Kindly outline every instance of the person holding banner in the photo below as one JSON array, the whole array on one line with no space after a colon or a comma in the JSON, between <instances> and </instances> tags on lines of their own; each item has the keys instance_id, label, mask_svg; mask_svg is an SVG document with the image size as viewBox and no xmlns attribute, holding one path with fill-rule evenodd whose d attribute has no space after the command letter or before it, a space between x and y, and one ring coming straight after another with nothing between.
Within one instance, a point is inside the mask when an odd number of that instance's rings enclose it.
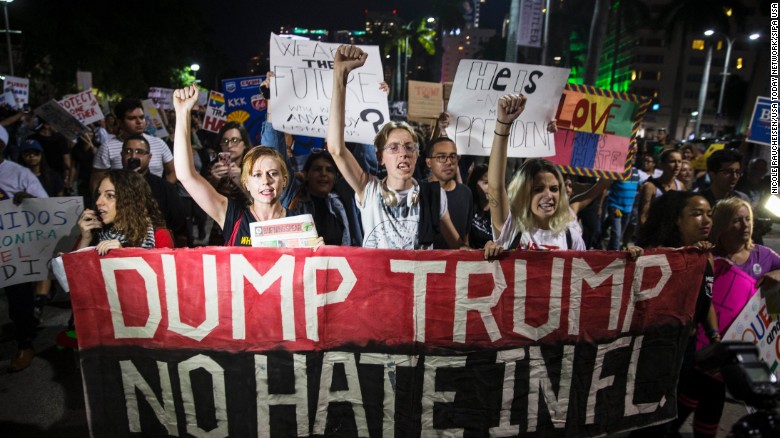
<instances>
[{"instance_id":1,"label":"person holding banner","mask_svg":"<svg viewBox=\"0 0 780 438\"><path fill-rule=\"evenodd\" d=\"M126 247L157 248L174 248L173 239L152 195L150 187L142 175L130 170L109 170L99 184L96 194L95 210L85 209L77 221L82 234L75 248L77 249L95 245L99 255L105 255L112 249Z\"/></svg>"},{"instance_id":2,"label":"person holding banner","mask_svg":"<svg viewBox=\"0 0 780 438\"><path fill-rule=\"evenodd\" d=\"M9 317L14 325L17 344L17 351L8 368L8 372L16 372L26 369L32 363L35 353L32 344L36 331L37 322L34 316L35 303L34 298L34 292L37 287L37 282L27 282L4 287L8 300L8 309ZM9 140L9 134L0 124L0 201L20 203L23 198L30 197L49 198L36 176L28 169L14 162L5 159L5 149Z\"/></svg>"},{"instance_id":3,"label":"person holding banner","mask_svg":"<svg viewBox=\"0 0 780 438\"><path fill-rule=\"evenodd\" d=\"M488 171L488 181L492 228L495 241L488 242L485 246L486 257L498 255L503 249L512 249L515 238L520 237L519 245L520 249L552 250L556 249L586 250L585 245L577 227L573 224L563 178L555 165L545 159L529 159L523 164L510 182L508 191L504 183L506 171L508 139L511 125L525 109L526 97L522 95L506 95L498 99L496 125L490 159L491 164Z\"/></svg>"},{"instance_id":4,"label":"person holding banner","mask_svg":"<svg viewBox=\"0 0 780 438\"><path fill-rule=\"evenodd\" d=\"M697 246L700 250L709 250L712 245L707 241L713 223L711 206L705 197L698 193L681 191L669 191L658 198L651 204L647 222L641 227L637 245L644 248ZM694 366L698 326L701 325L709 337L709 342L719 342L718 320L712 303L713 265L711 257L706 266L697 297L689 341L684 354L678 384L678 419L670 425L674 429L678 429L695 405L688 394L697 386L702 374ZM708 436L700 434L710 429L697 411L694 427L696 436ZM659 436L669 424L646 429L635 436Z\"/></svg>"},{"instance_id":5,"label":"person holding banner","mask_svg":"<svg viewBox=\"0 0 780 438\"><path fill-rule=\"evenodd\" d=\"M780 256L771 249L754 243L751 238L753 226L753 212L749 203L738 196L718 201L715 207L712 219L712 229L709 239L714 246L713 253L717 260L724 260L729 265L743 272L756 281L755 285L729 279L727 270L721 270L716 263L716 286L719 278L725 278L729 285L723 288L717 287L713 289L713 303L718 316L718 325L720 332L707 331L708 335L719 337L728 330L735 318L757 290L757 286L771 287L780 281ZM680 396L677 423L681 423L691 412L695 412L694 431L698 427L717 432L725 400L725 385L721 377L703 372L696 372L692 386Z\"/></svg>"},{"instance_id":6,"label":"person holding banner","mask_svg":"<svg viewBox=\"0 0 780 438\"><path fill-rule=\"evenodd\" d=\"M374 141L378 162L387 169L387 177L381 180L362 169L354 156L346 147L344 137L347 82L350 72L363 66L368 55L356 46L341 45L334 54L333 89L327 135L328 148L344 178L355 191L364 231L363 247L391 249L431 249L438 228L451 248L463 247L463 240L454 227L447 209L446 195L438 182L431 183L424 181L418 182L412 177L419 155L419 141L411 127L405 123L388 122L378 132Z\"/></svg>"}]
</instances>

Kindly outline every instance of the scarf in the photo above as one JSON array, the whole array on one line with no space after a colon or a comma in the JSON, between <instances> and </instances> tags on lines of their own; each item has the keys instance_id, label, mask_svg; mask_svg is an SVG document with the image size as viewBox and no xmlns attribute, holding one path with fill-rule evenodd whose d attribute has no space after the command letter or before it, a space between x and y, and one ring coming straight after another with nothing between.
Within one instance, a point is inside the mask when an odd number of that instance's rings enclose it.
<instances>
[{"instance_id":1,"label":"scarf","mask_svg":"<svg viewBox=\"0 0 780 438\"><path fill-rule=\"evenodd\" d=\"M97 235L98 238L98 242L106 240L119 240L123 247L126 247L127 243L127 238L123 233L117 230L113 226L109 228L100 230ZM149 226L147 229L146 237L144 238L139 246L140 248L149 249L155 248L155 236L153 227Z\"/></svg>"}]
</instances>

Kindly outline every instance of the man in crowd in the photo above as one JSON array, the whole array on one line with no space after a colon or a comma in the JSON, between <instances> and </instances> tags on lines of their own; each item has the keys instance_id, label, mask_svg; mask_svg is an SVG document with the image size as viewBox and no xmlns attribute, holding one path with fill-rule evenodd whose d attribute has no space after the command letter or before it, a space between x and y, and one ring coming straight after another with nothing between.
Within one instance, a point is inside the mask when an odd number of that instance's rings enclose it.
<instances>
[{"instance_id":1,"label":"man in crowd","mask_svg":"<svg viewBox=\"0 0 780 438\"><path fill-rule=\"evenodd\" d=\"M459 234L465 241L469 234L474 211L472 194L467 186L457 182L459 156L454 142L446 137L439 137L430 143L425 161L432 174L428 181L438 181L445 192L447 197L449 213L453 224ZM434 249L450 249L443 237L439 235L434 242Z\"/></svg>"},{"instance_id":2,"label":"man in crowd","mask_svg":"<svg viewBox=\"0 0 780 438\"><path fill-rule=\"evenodd\" d=\"M711 181L709 189L701 191L702 195L709 201L710 205L714 207L718 200L734 197L739 197L746 201L750 202L749 198L743 193L735 189L740 179L742 173L741 168L742 154L735 150L731 149L722 149L713 153L707 160L707 172Z\"/></svg>"},{"instance_id":3,"label":"man in crowd","mask_svg":"<svg viewBox=\"0 0 780 438\"><path fill-rule=\"evenodd\" d=\"M173 156L169 147L159 138L144 134L145 123L144 112L141 101L137 99L124 99L115 106L115 113L119 121L120 128L119 135L100 147L94 159L91 180L91 184L93 191L108 169L119 169L123 168L121 155L124 139L133 134L143 134L150 146L151 154L148 166L149 172L162 178L165 173L166 180L174 185L177 181L173 164Z\"/></svg>"},{"instance_id":4,"label":"man in crowd","mask_svg":"<svg viewBox=\"0 0 780 438\"><path fill-rule=\"evenodd\" d=\"M34 315L34 291L37 283L29 282L4 287L8 299L9 315L14 324L18 350L8 368L8 372L18 372L30 366L35 354L32 346L37 324ZM35 175L27 168L11 161L4 159L4 151L9 140L8 132L0 125L0 201L13 198L16 203L22 198L31 196L43 198L48 197L46 192Z\"/></svg>"},{"instance_id":5,"label":"man in crowd","mask_svg":"<svg viewBox=\"0 0 780 438\"><path fill-rule=\"evenodd\" d=\"M56 173L64 181L66 190L71 190L75 174L73 171L69 142L63 135L55 131L51 125L42 119L41 123L36 132L27 138L35 140L42 146L46 162L50 169Z\"/></svg>"},{"instance_id":6,"label":"man in crowd","mask_svg":"<svg viewBox=\"0 0 780 438\"><path fill-rule=\"evenodd\" d=\"M184 205L178 193L177 187L159 176L152 174L149 170L149 165L153 157L150 146L146 136L142 134L131 134L126 136L121 151L121 162L123 168L135 171L144 176L151 189L152 195L155 200L166 221L168 228L175 233L183 230L185 223L185 210Z\"/></svg>"}]
</instances>

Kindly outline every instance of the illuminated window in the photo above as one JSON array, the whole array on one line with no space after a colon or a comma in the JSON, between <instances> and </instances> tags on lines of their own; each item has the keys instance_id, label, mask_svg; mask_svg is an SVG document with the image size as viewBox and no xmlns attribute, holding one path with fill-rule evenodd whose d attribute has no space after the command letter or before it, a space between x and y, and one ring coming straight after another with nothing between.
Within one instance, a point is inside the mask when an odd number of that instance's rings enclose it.
<instances>
[{"instance_id":1,"label":"illuminated window","mask_svg":"<svg viewBox=\"0 0 780 438\"><path fill-rule=\"evenodd\" d=\"M658 73L657 71L657 75L656 80L659 81L661 80L661 72L659 71Z\"/></svg>"},{"instance_id":2,"label":"illuminated window","mask_svg":"<svg viewBox=\"0 0 780 438\"><path fill-rule=\"evenodd\" d=\"M726 16L731 17L733 12L733 9L729 7L725 7L727 8L724 8L724 12Z\"/></svg>"},{"instance_id":3,"label":"illuminated window","mask_svg":"<svg viewBox=\"0 0 780 438\"><path fill-rule=\"evenodd\" d=\"M464 48L463 46L459 46L458 49L459 50L461 51L465 49Z\"/></svg>"},{"instance_id":4,"label":"illuminated window","mask_svg":"<svg viewBox=\"0 0 780 438\"><path fill-rule=\"evenodd\" d=\"M723 46L723 40L718 40L718 42L716 46L716 48L718 51L722 50Z\"/></svg>"},{"instance_id":5,"label":"illuminated window","mask_svg":"<svg viewBox=\"0 0 780 438\"><path fill-rule=\"evenodd\" d=\"M636 71L632 71L631 74L631 79L632 81L637 79L637 73Z\"/></svg>"},{"instance_id":6,"label":"illuminated window","mask_svg":"<svg viewBox=\"0 0 780 438\"><path fill-rule=\"evenodd\" d=\"M743 59L742 57L738 57L736 61L736 69L742 69L743 67Z\"/></svg>"},{"instance_id":7,"label":"illuminated window","mask_svg":"<svg viewBox=\"0 0 780 438\"><path fill-rule=\"evenodd\" d=\"M704 50L705 42L704 40L700 39L694 39L692 43L692 49L695 50Z\"/></svg>"}]
</instances>

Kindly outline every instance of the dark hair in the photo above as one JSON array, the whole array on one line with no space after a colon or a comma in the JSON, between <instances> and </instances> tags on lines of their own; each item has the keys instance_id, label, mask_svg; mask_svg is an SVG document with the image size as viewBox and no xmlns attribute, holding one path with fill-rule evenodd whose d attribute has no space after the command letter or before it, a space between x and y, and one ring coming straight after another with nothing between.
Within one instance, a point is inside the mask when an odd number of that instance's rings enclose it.
<instances>
[{"instance_id":1,"label":"dark hair","mask_svg":"<svg viewBox=\"0 0 780 438\"><path fill-rule=\"evenodd\" d=\"M126 114L138 108L144 109L141 100L133 98L126 98L121 101L115 106L114 111L115 115L120 121L124 120Z\"/></svg>"},{"instance_id":2,"label":"dark hair","mask_svg":"<svg viewBox=\"0 0 780 438\"><path fill-rule=\"evenodd\" d=\"M426 149L426 157L431 158L435 145L440 143L447 142L451 143L455 146L455 141L445 136L441 136L432 140L431 140Z\"/></svg>"},{"instance_id":3,"label":"dark hair","mask_svg":"<svg viewBox=\"0 0 780 438\"><path fill-rule=\"evenodd\" d=\"M326 150L317 149L312 151L307 158L303 167L303 172L306 173L309 171L315 160L320 159L324 159L328 161L333 167L338 175L338 168L333 158L330 153Z\"/></svg>"},{"instance_id":4,"label":"dark hair","mask_svg":"<svg viewBox=\"0 0 780 438\"><path fill-rule=\"evenodd\" d=\"M722 149L715 152L707 158L706 164L707 166L707 172L718 172L724 164L736 162L741 164L742 158L742 154L735 150L731 149Z\"/></svg>"},{"instance_id":5,"label":"dark hair","mask_svg":"<svg viewBox=\"0 0 780 438\"><path fill-rule=\"evenodd\" d=\"M151 147L148 141L144 136L143 134L132 134L125 137L122 146L123 149L126 148L129 142L134 140L137 141L141 141L146 145L147 151L147 152L151 152Z\"/></svg>"},{"instance_id":6,"label":"dark hair","mask_svg":"<svg viewBox=\"0 0 780 438\"><path fill-rule=\"evenodd\" d=\"M644 225L639 229L639 236L636 243L639 246L647 248L662 247L678 247L682 246L682 238L677 225L677 221L688 202L688 200L694 197L704 197L701 193L682 191L670 191L665 193L661 196L653 200L648 213L648 218Z\"/></svg>"},{"instance_id":7,"label":"dark hair","mask_svg":"<svg viewBox=\"0 0 780 438\"><path fill-rule=\"evenodd\" d=\"M217 138L218 145L221 149L222 143L222 139L224 135L228 130L235 129L239 131L245 146L245 151L253 147L248 132L242 123L232 121L224 124L218 133Z\"/></svg>"},{"instance_id":8,"label":"dark hair","mask_svg":"<svg viewBox=\"0 0 780 438\"><path fill-rule=\"evenodd\" d=\"M467 185L471 191L474 205L477 212L483 210L488 201L486 195L478 185L478 182L488 170L488 165L483 163L475 166L468 178Z\"/></svg>"},{"instance_id":9,"label":"dark hair","mask_svg":"<svg viewBox=\"0 0 780 438\"><path fill-rule=\"evenodd\" d=\"M114 186L116 198L116 218L113 227L125 234L129 246L139 246L147 234L148 227L152 225L153 229L166 228L166 223L152 194L151 189L145 178L137 172L121 169L113 169L108 171L103 179L109 179Z\"/></svg>"}]
</instances>

